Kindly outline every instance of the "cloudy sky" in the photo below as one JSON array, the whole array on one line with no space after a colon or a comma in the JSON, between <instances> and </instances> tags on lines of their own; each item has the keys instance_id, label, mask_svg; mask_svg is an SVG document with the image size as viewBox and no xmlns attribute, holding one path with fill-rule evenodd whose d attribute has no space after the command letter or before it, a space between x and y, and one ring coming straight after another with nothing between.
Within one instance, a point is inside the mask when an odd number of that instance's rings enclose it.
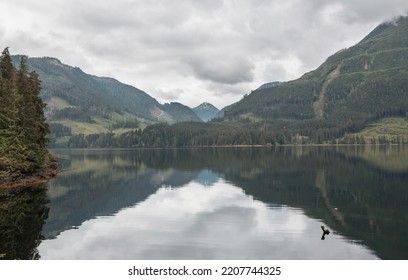
<instances>
[{"instance_id":1,"label":"cloudy sky","mask_svg":"<svg viewBox=\"0 0 408 280\"><path fill-rule=\"evenodd\" d=\"M190 106L195 106L207 100L220 108L239 100L245 94L269 81L284 81L294 79L320 65L328 56L341 49L355 44L380 23L402 14L407 15L408 1L404 0L251 0L198 0L194 1L172 0L107 0L91 1L69 0L37 1L33 0L1 0L0 5L0 49L9 46L12 54L25 54L31 56L47 56L56 57L66 64L79 67L87 73L115 78L145 91L161 102L178 101Z\"/></svg>"}]
</instances>

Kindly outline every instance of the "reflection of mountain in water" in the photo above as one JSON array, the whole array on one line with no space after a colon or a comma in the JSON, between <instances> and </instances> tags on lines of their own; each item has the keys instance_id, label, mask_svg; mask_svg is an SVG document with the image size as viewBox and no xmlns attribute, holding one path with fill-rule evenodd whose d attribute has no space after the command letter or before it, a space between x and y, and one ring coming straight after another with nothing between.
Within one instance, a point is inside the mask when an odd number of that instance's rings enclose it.
<instances>
[{"instance_id":1,"label":"reflection of mountain in water","mask_svg":"<svg viewBox=\"0 0 408 280\"><path fill-rule=\"evenodd\" d=\"M253 163L260 162L258 166L263 165L263 173L256 173L251 176L244 176L238 173L230 173L226 175L226 179L243 188L247 194L253 195L256 200L271 201L303 209L307 215L322 220L343 235L355 240L359 240L377 253L381 258L402 259L408 258L408 242L403 236L407 236L408 216L408 192L406 185L408 174L388 172L373 167L369 164L355 157L347 158L344 154L323 149L313 149L298 157L295 153L291 156L284 151L280 153L274 153L274 159L268 164L261 160L253 159Z\"/></svg>"},{"instance_id":2,"label":"reflection of mountain in water","mask_svg":"<svg viewBox=\"0 0 408 280\"><path fill-rule=\"evenodd\" d=\"M195 181L205 186L211 186L215 184L216 182L220 180L221 175L219 175L219 174L207 169L204 169L198 174L194 181Z\"/></svg>"},{"instance_id":3,"label":"reflection of mountain in water","mask_svg":"<svg viewBox=\"0 0 408 280\"><path fill-rule=\"evenodd\" d=\"M205 185L212 185L221 176L258 200L271 204L286 205L303 209L307 215L322 220L333 229L353 240L359 240L377 253L381 258L408 259L408 243L405 239L408 223L408 191L406 187L408 172L400 170L384 169L366 159L383 156L381 151L361 151L357 148L343 150L327 148L296 148L261 149L149 150L115 151L60 151L59 155L65 159L64 167L65 171L56 179L49 183L50 210L49 217L44 228L44 235L50 239L68 228L78 226L85 221L100 215L113 215L123 208L129 207L145 200L162 186L177 187L194 180ZM406 159L408 151L403 150L398 152Z\"/></svg>"},{"instance_id":4,"label":"reflection of mountain in water","mask_svg":"<svg viewBox=\"0 0 408 280\"><path fill-rule=\"evenodd\" d=\"M177 171L170 168L162 169L153 169L146 166L143 160L150 161L150 156L145 158L136 153L108 151L66 151L59 154L63 159L63 171L56 179L49 182L50 210L49 217L44 227L44 235L48 238L52 238L67 229L78 226L84 221L99 216L113 215L121 209L129 207L144 200L163 186L177 187L194 179L199 171Z\"/></svg>"},{"instance_id":5,"label":"reflection of mountain in water","mask_svg":"<svg viewBox=\"0 0 408 280\"><path fill-rule=\"evenodd\" d=\"M209 187L193 181L179 188L162 188L137 205L121 210L111 217L100 217L83 222L80 227L62 232L56 239L43 241L38 249L43 259L158 259L162 260L181 259L266 259L377 259L375 254L364 246L350 242L342 236L335 234L323 244L320 239L320 221L306 216L301 209L282 206L274 208L245 194L241 189L223 180L219 180L213 186Z\"/></svg>"}]
</instances>

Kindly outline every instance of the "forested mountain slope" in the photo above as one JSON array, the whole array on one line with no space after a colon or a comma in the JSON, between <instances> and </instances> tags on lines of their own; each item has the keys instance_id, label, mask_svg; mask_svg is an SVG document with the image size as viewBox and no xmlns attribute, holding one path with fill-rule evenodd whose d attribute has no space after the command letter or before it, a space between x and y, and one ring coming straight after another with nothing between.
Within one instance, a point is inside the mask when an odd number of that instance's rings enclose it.
<instances>
[{"instance_id":1,"label":"forested mountain slope","mask_svg":"<svg viewBox=\"0 0 408 280\"><path fill-rule=\"evenodd\" d=\"M340 51L330 57L317 69L304 75L297 80L281 83L276 86L256 90L237 103L230 107L225 113L224 121L250 121L264 125L265 121L271 122L274 129L289 129L311 137L316 135L322 138L327 139L342 137L345 133L358 131L374 121L390 116L406 117L408 112L408 17L402 17L392 22L381 24L355 46Z\"/></svg>"},{"instance_id":2,"label":"forested mountain slope","mask_svg":"<svg viewBox=\"0 0 408 280\"><path fill-rule=\"evenodd\" d=\"M142 123L147 124L159 122L175 123L181 121L200 121L187 106L176 106L172 104L163 105L146 93L132 86L124 84L114 79L87 74L77 67L72 67L64 64L56 58L42 57L44 58L27 58L27 63L30 69L37 72L42 82L41 98L47 103L46 113L48 121L52 124L60 124L69 127L75 133L87 133L106 132L115 128L136 128ZM16 65L22 56L13 56L13 60ZM51 124L51 130L56 127ZM61 130L59 125L57 131Z\"/></svg>"}]
</instances>

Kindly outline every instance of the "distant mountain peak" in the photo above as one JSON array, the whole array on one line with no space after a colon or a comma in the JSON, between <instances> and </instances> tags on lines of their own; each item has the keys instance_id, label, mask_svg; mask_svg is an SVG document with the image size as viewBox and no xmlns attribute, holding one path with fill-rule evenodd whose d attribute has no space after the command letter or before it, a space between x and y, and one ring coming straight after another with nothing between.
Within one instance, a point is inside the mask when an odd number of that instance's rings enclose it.
<instances>
[{"instance_id":1,"label":"distant mountain peak","mask_svg":"<svg viewBox=\"0 0 408 280\"><path fill-rule=\"evenodd\" d=\"M206 102L204 102L199 105L193 108L192 109L199 118L204 121L208 121L215 117L216 115L219 111L220 110L210 103Z\"/></svg>"},{"instance_id":2,"label":"distant mountain peak","mask_svg":"<svg viewBox=\"0 0 408 280\"><path fill-rule=\"evenodd\" d=\"M210 110L214 109L219 110L219 109L215 107L215 106L210 103L206 102L204 102L199 105L193 108L194 109L202 108L203 109L212 109Z\"/></svg>"}]
</instances>

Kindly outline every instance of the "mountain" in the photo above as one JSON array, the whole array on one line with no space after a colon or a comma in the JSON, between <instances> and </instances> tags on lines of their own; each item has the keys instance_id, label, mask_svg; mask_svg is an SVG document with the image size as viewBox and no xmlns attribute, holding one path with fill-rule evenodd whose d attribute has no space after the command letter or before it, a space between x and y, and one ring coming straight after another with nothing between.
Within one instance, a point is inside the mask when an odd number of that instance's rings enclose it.
<instances>
[{"instance_id":1,"label":"mountain","mask_svg":"<svg viewBox=\"0 0 408 280\"><path fill-rule=\"evenodd\" d=\"M262 145L336 143L341 144L388 143L408 143L406 129L408 122L408 17L402 17L394 21L380 25L355 46L340 51L331 56L317 69L305 74L298 79L273 85L268 84L250 93L238 102L224 108L215 119L208 123L185 122L168 125L160 124L151 126L142 131L125 133L118 137L113 138L109 135L101 135L97 137L81 137L72 139L69 147L180 147L203 146Z\"/></svg>"},{"instance_id":2,"label":"mountain","mask_svg":"<svg viewBox=\"0 0 408 280\"><path fill-rule=\"evenodd\" d=\"M216 107L209 103L205 102L196 107L192 108L193 112L203 121L208 121L212 119L216 116L219 111Z\"/></svg>"},{"instance_id":3,"label":"mountain","mask_svg":"<svg viewBox=\"0 0 408 280\"><path fill-rule=\"evenodd\" d=\"M220 110L219 111L214 117L214 119L219 118L223 118L225 114L225 111L229 109L231 107L235 105L237 103L233 103L233 104L228 105L223 108Z\"/></svg>"},{"instance_id":4,"label":"mountain","mask_svg":"<svg viewBox=\"0 0 408 280\"><path fill-rule=\"evenodd\" d=\"M368 125L388 117L397 117L404 118L408 116L408 17L401 17L393 21L381 24L356 45L347 49L342 50L329 57L321 66L296 80L285 82L273 87L262 87L254 91L232 106L225 112L224 121L251 123L255 126L265 127L266 121L270 129L284 133L286 139L292 135L299 133L313 139L313 143L341 137L348 133L359 131Z\"/></svg>"},{"instance_id":5,"label":"mountain","mask_svg":"<svg viewBox=\"0 0 408 280\"><path fill-rule=\"evenodd\" d=\"M170 102L172 103L167 103L163 105L162 104L162 108L166 113L170 114L170 115L175 122L190 121L195 121L200 122L201 120L195 113L191 108L180 103L176 102Z\"/></svg>"},{"instance_id":6,"label":"mountain","mask_svg":"<svg viewBox=\"0 0 408 280\"><path fill-rule=\"evenodd\" d=\"M124 84L112 78L99 77L85 73L79 68L64 64L58 59L49 57L37 58L26 58L30 71L36 71L39 75L42 85L41 97L47 105L46 110L46 116L51 125L51 132L57 132L53 129L61 130L63 125L74 134L88 134L112 131L112 128L117 128L119 132L124 129L128 129L153 123L162 122L174 123L182 121L200 121L187 106L173 103L163 105L143 91L129 85ZM22 56L13 56L13 64L18 65Z\"/></svg>"}]
</instances>

